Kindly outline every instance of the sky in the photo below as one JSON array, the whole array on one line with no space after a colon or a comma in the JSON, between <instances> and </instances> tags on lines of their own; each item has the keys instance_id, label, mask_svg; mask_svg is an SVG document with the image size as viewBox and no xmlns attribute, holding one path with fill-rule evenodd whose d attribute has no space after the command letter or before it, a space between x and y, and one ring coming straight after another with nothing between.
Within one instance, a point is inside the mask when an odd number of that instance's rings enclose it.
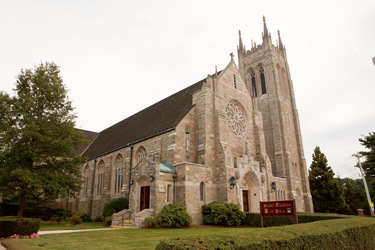
<instances>
[{"instance_id":1,"label":"sky","mask_svg":"<svg viewBox=\"0 0 375 250\"><path fill-rule=\"evenodd\" d=\"M352 154L364 150L357 139L375 130L375 66L371 60L375 55L375 0L317 0L313 1L289 0L266 0L260 1L246 0L216 1L206 0L141 0L137 1L103 0L0 0L0 90L12 94L17 76L22 69L33 68L40 63L53 61L60 66L61 74L78 117L76 123L78 128L98 132L188 86L215 72L215 66L221 70L230 62L230 52L234 53L237 62L238 33L241 29L242 39L247 48L251 48L251 41L261 45L264 16L275 45L278 29L286 49L300 119L306 162L310 166L314 147L320 146L335 174L340 177L359 178L359 170L355 167L356 161Z\"/></svg>"}]
</instances>

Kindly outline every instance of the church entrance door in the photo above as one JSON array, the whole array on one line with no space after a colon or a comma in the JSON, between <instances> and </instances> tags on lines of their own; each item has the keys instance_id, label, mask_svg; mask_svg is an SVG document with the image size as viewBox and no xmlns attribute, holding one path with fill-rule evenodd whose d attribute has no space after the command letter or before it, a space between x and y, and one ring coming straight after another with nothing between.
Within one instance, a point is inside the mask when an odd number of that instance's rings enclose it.
<instances>
[{"instance_id":1,"label":"church entrance door","mask_svg":"<svg viewBox=\"0 0 375 250\"><path fill-rule=\"evenodd\" d=\"M143 209L148 209L150 206L150 186L143 186L142 188L141 186L140 203L140 211L145 210Z\"/></svg>"},{"instance_id":2,"label":"church entrance door","mask_svg":"<svg viewBox=\"0 0 375 250\"><path fill-rule=\"evenodd\" d=\"M243 205L243 211L245 212L249 212L249 203L248 190L244 190L242 191Z\"/></svg>"}]
</instances>

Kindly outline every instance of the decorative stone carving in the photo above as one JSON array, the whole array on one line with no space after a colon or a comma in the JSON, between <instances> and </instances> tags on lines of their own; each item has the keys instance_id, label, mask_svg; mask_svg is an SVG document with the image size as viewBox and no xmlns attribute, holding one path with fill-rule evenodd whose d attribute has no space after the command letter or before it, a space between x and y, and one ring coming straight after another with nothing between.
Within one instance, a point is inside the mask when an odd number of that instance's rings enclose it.
<instances>
[{"instance_id":1,"label":"decorative stone carving","mask_svg":"<svg viewBox=\"0 0 375 250\"><path fill-rule=\"evenodd\" d=\"M239 105L233 102L230 102L226 107L226 111L225 109L226 115L226 119L229 126L237 136L242 136L245 134L247 127L246 117L245 112Z\"/></svg>"}]
</instances>

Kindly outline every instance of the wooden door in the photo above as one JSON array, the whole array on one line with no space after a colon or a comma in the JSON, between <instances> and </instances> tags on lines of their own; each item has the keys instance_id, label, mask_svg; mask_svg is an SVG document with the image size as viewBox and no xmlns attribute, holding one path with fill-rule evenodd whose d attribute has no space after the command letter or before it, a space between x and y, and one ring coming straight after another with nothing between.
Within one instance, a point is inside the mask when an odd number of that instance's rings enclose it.
<instances>
[{"instance_id":1,"label":"wooden door","mask_svg":"<svg viewBox=\"0 0 375 250\"><path fill-rule=\"evenodd\" d=\"M141 186L140 203L140 211L150 208L150 186L143 186L142 188Z\"/></svg>"},{"instance_id":2,"label":"wooden door","mask_svg":"<svg viewBox=\"0 0 375 250\"><path fill-rule=\"evenodd\" d=\"M242 194L243 198L242 196L243 200L243 211L245 212L249 212L249 201L248 192L250 191L246 190L243 190L242 192L243 196Z\"/></svg>"}]
</instances>

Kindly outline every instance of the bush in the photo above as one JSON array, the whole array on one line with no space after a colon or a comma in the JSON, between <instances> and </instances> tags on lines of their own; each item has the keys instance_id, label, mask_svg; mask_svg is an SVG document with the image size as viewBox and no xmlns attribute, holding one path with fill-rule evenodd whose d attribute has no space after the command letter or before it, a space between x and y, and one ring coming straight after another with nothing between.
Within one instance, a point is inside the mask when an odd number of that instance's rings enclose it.
<instances>
[{"instance_id":1,"label":"bush","mask_svg":"<svg viewBox=\"0 0 375 250\"><path fill-rule=\"evenodd\" d=\"M40 219L25 218L15 217L7 217L5 218L0 218L0 237L8 237L15 234L22 235L30 235L34 233L37 233L40 227Z\"/></svg>"},{"instance_id":2,"label":"bush","mask_svg":"<svg viewBox=\"0 0 375 250\"><path fill-rule=\"evenodd\" d=\"M41 206L26 207L24 213L25 217L34 218L38 218L42 220L42 221L46 221L51 220L51 217L55 215L56 212L55 209L53 209L49 207L40 205Z\"/></svg>"},{"instance_id":3,"label":"bush","mask_svg":"<svg viewBox=\"0 0 375 250\"><path fill-rule=\"evenodd\" d=\"M96 222L103 222L103 217L101 216L97 216L95 217L94 217L93 221Z\"/></svg>"},{"instance_id":4,"label":"bush","mask_svg":"<svg viewBox=\"0 0 375 250\"><path fill-rule=\"evenodd\" d=\"M323 220L339 219L347 216L343 215L336 215L330 214L332 215L321 214L309 213L311 214L305 213L307 214L297 214L298 218L298 223L305 223ZM285 225L295 224L295 220L294 217L288 216L278 216L280 217L274 216L276 217L263 217L263 221L264 227L280 226ZM260 214L256 213L246 213L246 217L243 221L243 225L246 225L252 227L261 227L260 216Z\"/></svg>"},{"instance_id":5,"label":"bush","mask_svg":"<svg viewBox=\"0 0 375 250\"><path fill-rule=\"evenodd\" d=\"M110 226L111 226L112 222L112 217L110 216L106 216L108 217L105 217L103 223L105 224L103 225Z\"/></svg>"},{"instance_id":6,"label":"bush","mask_svg":"<svg viewBox=\"0 0 375 250\"><path fill-rule=\"evenodd\" d=\"M114 199L109 202L105 204L103 212L103 217L112 216L113 213L116 213L125 209L128 209L128 199L126 198L116 198L118 199Z\"/></svg>"},{"instance_id":7,"label":"bush","mask_svg":"<svg viewBox=\"0 0 375 250\"><path fill-rule=\"evenodd\" d=\"M240 206L235 204L225 202L215 201L203 206L202 205L203 222L204 224L213 225L239 226L241 225L246 216L245 213L240 210Z\"/></svg>"},{"instance_id":8,"label":"bush","mask_svg":"<svg viewBox=\"0 0 375 250\"><path fill-rule=\"evenodd\" d=\"M150 216L146 218L145 219L145 223L148 228L156 228L157 226L157 221L154 217Z\"/></svg>"},{"instance_id":9,"label":"bush","mask_svg":"<svg viewBox=\"0 0 375 250\"><path fill-rule=\"evenodd\" d=\"M49 219L52 221L55 221L59 223L63 220L63 218L58 216L53 216Z\"/></svg>"},{"instance_id":10,"label":"bush","mask_svg":"<svg viewBox=\"0 0 375 250\"><path fill-rule=\"evenodd\" d=\"M73 225L78 225L82 223L82 220L80 216L74 215L76 216L72 216L69 221L71 221L69 222Z\"/></svg>"},{"instance_id":11,"label":"bush","mask_svg":"<svg viewBox=\"0 0 375 250\"><path fill-rule=\"evenodd\" d=\"M352 217L349 219L338 219L326 221L319 221L305 224L291 225L279 227L267 228L260 230L251 230L245 229L239 233L238 231L234 232L217 233L209 235L205 234L198 236L189 236L162 240L156 248L157 250L178 249L269 249L373 249L375 242L375 221L373 218L359 217Z\"/></svg>"},{"instance_id":12,"label":"bush","mask_svg":"<svg viewBox=\"0 0 375 250\"><path fill-rule=\"evenodd\" d=\"M81 214L80 217L83 223L84 222L92 222L93 221L90 215L86 214Z\"/></svg>"},{"instance_id":13,"label":"bush","mask_svg":"<svg viewBox=\"0 0 375 250\"><path fill-rule=\"evenodd\" d=\"M52 218L56 218L60 217L60 221L63 220L65 220L73 216L72 212L69 210L67 210L63 208L58 208L55 210L55 214L56 215L52 216L51 221L52 219Z\"/></svg>"},{"instance_id":14,"label":"bush","mask_svg":"<svg viewBox=\"0 0 375 250\"><path fill-rule=\"evenodd\" d=\"M159 225L164 228L179 228L184 226L188 226L192 224L192 220L191 216L187 213L186 208L183 204L170 204L165 206L162 210L157 216L156 220L158 224Z\"/></svg>"}]
</instances>

